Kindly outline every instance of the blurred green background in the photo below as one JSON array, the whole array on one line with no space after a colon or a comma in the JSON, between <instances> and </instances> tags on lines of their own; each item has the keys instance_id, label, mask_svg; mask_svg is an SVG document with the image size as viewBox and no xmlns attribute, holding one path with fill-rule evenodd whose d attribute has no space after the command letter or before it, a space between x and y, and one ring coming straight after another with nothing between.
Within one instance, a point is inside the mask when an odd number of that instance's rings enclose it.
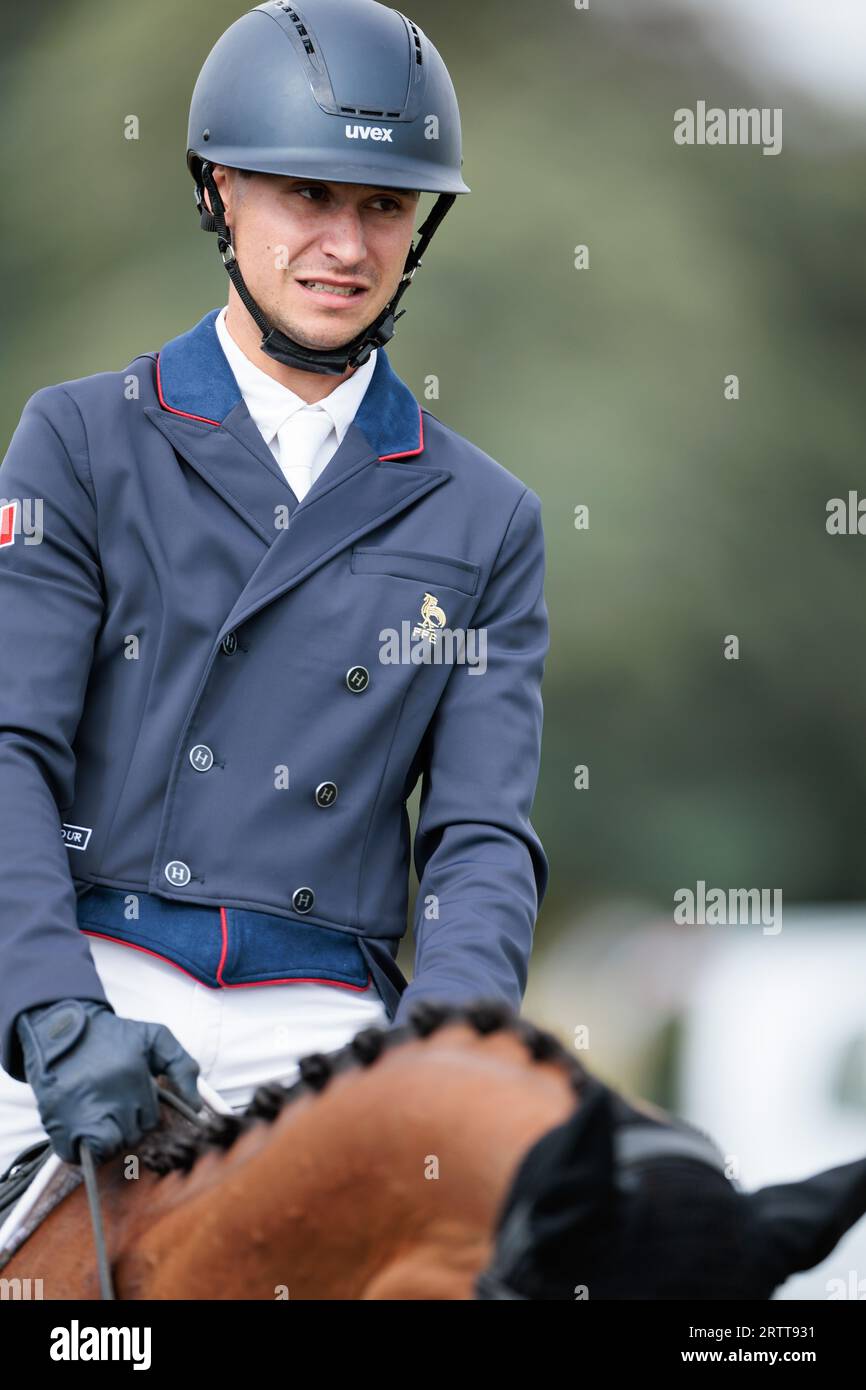
<instances>
[{"instance_id":1,"label":"blurred green background","mask_svg":"<svg viewBox=\"0 0 866 1390\"><path fill-rule=\"evenodd\" d=\"M855 902L866 897L866 622L863 611L866 538L826 534L826 501L864 485L864 378L866 370L866 191L861 114L847 116L777 78L758 79L704 40L701 16L646 2L578 13L570 0L528 7L517 0L413 0L407 8L448 62L461 103L468 196L457 201L412 288L389 358L419 399L428 375L438 375L442 394L429 408L530 485L544 502L551 646L546 672L543 764L533 818L551 860L551 884L537 929L537 975L586 924L600 921L617 948L647 920L670 918L676 888L704 879L709 885L782 888L786 904ZM184 158L189 93L210 46L243 8L234 0L152 0L145 6L73 0L3 13L0 97L3 136L1 437L8 440L27 397L41 385L123 366L137 353L159 347L227 298L227 282L212 238L200 233ZM784 107L784 149L773 158L752 147L681 148L673 142L673 111L696 105ZM671 1021L662 1009L659 1036L649 1051L621 1064L648 1092L670 1098ZM587 975L571 980L572 1009L552 1020L568 1030L592 1011ZM723 659L725 635L740 637L740 660ZM740 376L740 400L723 398L726 374ZM589 766L590 788L574 790L575 765ZM124 139L124 118L139 116L140 140ZM591 267L574 269L574 247L586 243ZM575 530L574 508L589 506L589 530Z\"/></svg>"}]
</instances>

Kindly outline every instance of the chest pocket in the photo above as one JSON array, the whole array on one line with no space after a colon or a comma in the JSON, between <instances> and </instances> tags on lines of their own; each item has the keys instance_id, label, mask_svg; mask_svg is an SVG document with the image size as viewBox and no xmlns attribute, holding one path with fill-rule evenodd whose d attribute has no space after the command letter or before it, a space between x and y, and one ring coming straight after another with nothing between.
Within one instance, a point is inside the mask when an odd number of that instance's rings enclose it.
<instances>
[{"instance_id":1,"label":"chest pocket","mask_svg":"<svg viewBox=\"0 0 866 1390\"><path fill-rule=\"evenodd\" d=\"M351 571L357 574L386 574L394 577L417 581L426 586L443 586L452 588L469 595L476 594L480 572L479 566L458 558L425 553L366 547L353 548L351 559Z\"/></svg>"}]
</instances>

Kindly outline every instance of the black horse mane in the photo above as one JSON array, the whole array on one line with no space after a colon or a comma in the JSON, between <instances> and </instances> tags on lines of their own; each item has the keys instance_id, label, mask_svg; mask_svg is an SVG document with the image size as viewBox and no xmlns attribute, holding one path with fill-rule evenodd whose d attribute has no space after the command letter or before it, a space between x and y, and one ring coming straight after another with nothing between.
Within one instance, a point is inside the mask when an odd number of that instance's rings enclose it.
<instances>
[{"instance_id":1,"label":"black horse mane","mask_svg":"<svg viewBox=\"0 0 866 1390\"><path fill-rule=\"evenodd\" d=\"M158 1129L147 1134L138 1149L143 1165L162 1176L173 1171L189 1172L203 1153L229 1149L241 1134L249 1131L258 1121L273 1122L285 1107L302 1096L324 1091L333 1077L350 1070L373 1065L382 1054L413 1040L429 1037L447 1023L465 1022L482 1036L505 1030L523 1043L534 1062L552 1062L561 1066L578 1096L589 1079L587 1071L554 1034L520 1018L510 1007L498 1001L479 1000L469 1006L453 1006L433 1001L419 1001L411 1011L405 1025L390 1028L372 1027L362 1030L347 1045L330 1053L314 1052L299 1058L299 1079L290 1086L270 1081L256 1090L247 1108L239 1114L210 1116L202 1128L194 1128L185 1120L183 1128Z\"/></svg>"}]
</instances>

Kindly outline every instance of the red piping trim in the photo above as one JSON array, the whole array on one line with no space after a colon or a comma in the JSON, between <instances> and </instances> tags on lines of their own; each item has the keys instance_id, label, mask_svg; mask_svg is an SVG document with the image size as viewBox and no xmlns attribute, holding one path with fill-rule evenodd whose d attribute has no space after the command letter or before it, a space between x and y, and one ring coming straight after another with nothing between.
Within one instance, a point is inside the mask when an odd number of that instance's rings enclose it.
<instances>
[{"instance_id":1,"label":"red piping trim","mask_svg":"<svg viewBox=\"0 0 866 1390\"><path fill-rule=\"evenodd\" d=\"M386 456L380 456L379 461L389 461L419 455L424 449L424 440L423 417L420 405L419 407L419 435L420 443L418 448L416 449Z\"/></svg>"},{"instance_id":2,"label":"red piping trim","mask_svg":"<svg viewBox=\"0 0 866 1390\"><path fill-rule=\"evenodd\" d=\"M223 952L217 975L219 986L224 989L247 988L274 984L287 985L301 983L312 983L347 989L361 993L372 985L372 975L368 972L367 983L364 987L331 980L314 978L287 978L232 984L221 980L221 972L225 956L227 942L224 937ZM196 983L203 984L201 980L172 959L135 943L80 927L83 934L114 942L142 952L173 966ZM226 910L221 908L221 915ZM203 985L207 988L215 987Z\"/></svg>"},{"instance_id":3,"label":"red piping trim","mask_svg":"<svg viewBox=\"0 0 866 1390\"><path fill-rule=\"evenodd\" d=\"M208 418L182 411L171 406L167 402L164 397L161 384L160 361L160 354L158 354L156 359L157 371L157 388L158 398L162 407L168 411L190 419L203 422L216 427L220 427L220 422L212 420Z\"/></svg>"},{"instance_id":4,"label":"red piping trim","mask_svg":"<svg viewBox=\"0 0 866 1390\"><path fill-rule=\"evenodd\" d=\"M222 947L220 959L217 970L216 977L222 987L224 984L222 973L228 949L228 926L225 908L220 905L220 915L222 942Z\"/></svg>"},{"instance_id":5,"label":"red piping trim","mask_svg":"<svg viewBox=\"0 0 866 1390\"><path fill-rule=\"evenodd\" d=\"M288 985L304 983L311 983L358 992L363 992L371 986L372 976L368 973L367 984L363 986L357 986L328 979L309 977L300 978L296 977L233 984L224 982L221 987L225 989L236 989L270 985Z\"/></svg>"}]
</instances>

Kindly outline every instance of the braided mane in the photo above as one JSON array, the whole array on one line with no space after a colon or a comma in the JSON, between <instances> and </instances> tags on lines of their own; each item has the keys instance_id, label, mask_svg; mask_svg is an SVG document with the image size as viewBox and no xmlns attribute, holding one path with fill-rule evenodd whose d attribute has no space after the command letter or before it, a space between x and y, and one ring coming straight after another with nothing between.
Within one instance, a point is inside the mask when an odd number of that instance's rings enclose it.
<instances>
[{"instance_id":1,"label":"braided mane","mask_svg":"<svg viewBox=\"0 0 866 1390\"><path fill-rule=\"evenodd\" d=\"M173 1171L190 1171L201 1156L216 1149L228 1150L242 1134L248 1132L260 1119L272 1123L288 1105L300 1097L325 1090L333 1077L350 1070L373 1065L381 1055L412 1040L429 1037L447 1023L465 1022L482 1036L505 1030L524 1044L533 1062L553 1062L563 1068L574 1090L580 1094L589 1077L584 1067L552 1033L522 1019L510 1007L497 1000L479 1000L468 1006L453 1006L433 1001L419 1001L412 1009L404 1026L388 1028L370 1027L359 1032L348 1044L330 1053L314 1052L299 1058L299 1079L288 1087L274 1081L259 1086L242 1114L210 1116L205 1127L185 1133L177 1130L158 1130L146 1135L138 1149L143 1165L162 1176Z\"/></svg>"}]
</instances>

